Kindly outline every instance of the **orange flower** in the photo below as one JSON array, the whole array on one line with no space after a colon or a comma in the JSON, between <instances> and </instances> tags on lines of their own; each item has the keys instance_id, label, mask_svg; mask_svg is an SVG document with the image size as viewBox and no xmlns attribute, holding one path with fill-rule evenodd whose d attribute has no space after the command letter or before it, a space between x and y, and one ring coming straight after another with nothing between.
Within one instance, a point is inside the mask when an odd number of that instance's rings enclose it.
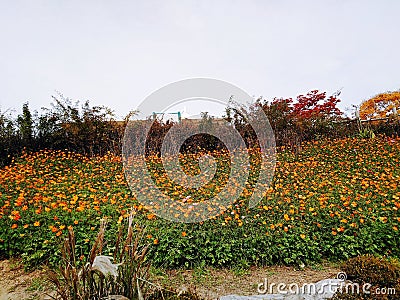
<instances>
[{"instance_id":1,"label":"orange flower","mask_svg":"<svg viewBox=\"0 0 400 300\"><path fill-rule=\"evenodd\" d=\"M56 234L57 237L61 235L62 233L62 231L58 231Z\"/></svg>"},{"instance_id":2,"label":"orange flower","mask_svg":"<svg viewBox=\"0 0 400 300\"><path fill-rule=\"evenodd\" d=\"M154 214L149 214L148 216L147 214L147 219L151 220L156 218L156 215Z\"/></svg>"},{"instance_id":3,"label":"orange flower","mask_svg":"<svg viewBox=\"0 0 400 300\"><path fill-rule=\"evenodd\" d=\"M304 234L300 234L300 237L303 239L305 239L306 235Z\"/></svg>"},{"instance_id":4,"label":"orange flower","mask_svg":"<svg viewBox=\"0 0 400 300\"><path fill-rule=\"evenodd\" d=\"M40 222L39 221L35 221L37 222L34 222L34 226L36 227L40 226Z\"/></svg>"},{"instance_id":5,"label":"orange flower","mask_svg":"<svg viewBox=\"0 0 400 300\"><path fill-rule=\"evenodd\" d=\"M19 211L12 211L10 217L12 219L16 221L18 221L21 217L19 213Z\"/></svg>"},{"instance_id":6,"label":"orange flower","mask_svg":"<svg viewBox=\"0 0 400 300\"><path fill-rule=\"evenodd\" d=\"M15 229L19 226L18 225L14 223L15 224L12 224L11 228L14 229Z\"/></svg>"},{"instance_id":7,"label":"orange flower","mask_svg":"<svg viewBox=\"0 0 400 300\"><path fill-rule=\"evenodd\" d=\"M158 239L154 239L153 242L154 245L156 245L160 242L159 241Z\"/></svg>"},{"instance_id":8,"label":"orange flower","mask_svg":"<svg viewBox=\"0 0 400 300\"><path fill-rule=\"evenodd\" d=\"M187 234L186 232L182 232L181 234L184 238L185 236L186 238Z\"/></svg>"}]
</instances>

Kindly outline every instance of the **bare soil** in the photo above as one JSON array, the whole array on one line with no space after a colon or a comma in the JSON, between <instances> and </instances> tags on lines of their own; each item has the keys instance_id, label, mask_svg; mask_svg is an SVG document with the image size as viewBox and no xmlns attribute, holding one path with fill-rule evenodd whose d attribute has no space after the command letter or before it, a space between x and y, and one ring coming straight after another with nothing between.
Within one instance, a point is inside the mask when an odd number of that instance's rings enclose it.
<instances>
[{"instance_id":1,"label":"bare soil","mask_svg":"<svg viewBox=\"0 0 400 300\"><path fill-rule=\"evenodd\" d=\"M166 286L171 286L176 289L189 289L194 290L206 299L216 299L220 296L232 294L243 295L258 295L257 287L261 283L265 283L266 278L269 284L273 283L277 284L284 283L288 285L294 283L300 286L306 283L314 283L323 279L336 278L336 274L340 271L337 266L330 264L323 264L313 268L309 267L299 270L297 270L292 267L281 266L265 267L253 267L247 270L214 269L210 268L201 270L177 270L167 271L156 280ZM272 292L278 292L274 288Z\"/></svg>"},{"instance_id":2,"label":"bare soil","mask_svg":"<svg viewBox=\"0 0 400 300\"><path fill-rule=\"evenodd\" d=\"M0 300L7 300L11 299L28 300L41 299L44 297L46 290L46 284L44 280L45 276L45 272L42 270L35 270L31 272L25 272L20 260L4 260L0 262Z\"/></svg>"},{"instance_id":3,"label":"bare soil","mask_svg":"<svg viewBox=\"0 0 400 300\"><path fill-rule=\"evenodd\" d=\"M332 264L325 263L312 267L307 267L298 271L292 267L279 266L267 267L254 267L245 270L225 269L215 269L211 268L188 270L166 270L154 269L151 281L174 290L194 290L200 295L206 299L217 299L219 296L231 294L246 295L252 295L257 294L257 288L258 284L262 283L267 279L269 284L274 283L283 283L288 284L295 283L300 286L305 283L312 283L324 279L335 278L340 269ZM0 300L9 300L13 299L24 300L41 300L51 291L49 286L46 282L46 272L43 270L37 270L30 272L25 272L19 260L4 260L0 262Z\"/></svg>"}]
</instances>

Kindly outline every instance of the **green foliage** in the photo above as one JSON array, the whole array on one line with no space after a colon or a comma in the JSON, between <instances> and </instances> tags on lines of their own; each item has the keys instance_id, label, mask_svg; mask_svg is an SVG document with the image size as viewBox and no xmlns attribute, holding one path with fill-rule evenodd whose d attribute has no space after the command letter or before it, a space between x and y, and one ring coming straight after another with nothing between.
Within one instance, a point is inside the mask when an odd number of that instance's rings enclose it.
<instances>
[{"instance_id":1,"label":"green foliage","mask_svg":"<svg viewBox=\"0 0 400 300\"><path fill-rule=\"evenodd\" d=\"M369 139L374 138L375 138L375 134L372 129L368 128L362 128L364 129L360 129L358 135L359 138L364 139L371 138Z\"/></svg>"}]
</instances>

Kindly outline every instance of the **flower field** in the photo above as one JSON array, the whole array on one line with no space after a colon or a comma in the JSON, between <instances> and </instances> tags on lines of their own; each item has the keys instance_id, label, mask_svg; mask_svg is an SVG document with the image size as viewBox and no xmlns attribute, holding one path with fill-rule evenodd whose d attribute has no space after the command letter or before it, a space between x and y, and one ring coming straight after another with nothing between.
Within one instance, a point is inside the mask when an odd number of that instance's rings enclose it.
<instances>
[{"instance_id":1,"label":"flower field","mask_svg":"<svg viewBox=\"0 0 400 300\"><path fill-rule=\"evenodd\" d=\"M0 256L5 257L21 255L29 266L44 262L55 264L59 261L60 241L72 225L77 240L76 247L83 262L87 256L100 224L100 219L107 219L107 240L112 241L121 223L127 221L131 206L136 208L136 221L146 228L145 239L151 244L149 257L155 265L167 267L192 267L196 265L211 265L218 266L231 265L248 266L254 264L300 264L318 261L322 259L338 260L367 253L400 257L400 186L400 139L378 138L372 139L344 139L332 141L317 141L303 145L302 152L296 156L284 150L278 154L276 170L272 187L268 189L265 199L255 208L249 209L246 202L251 193L247 189L231 207L214 218L200 223L176 223L164 220L151 213L135 200L125 180L121 158L110 155L88 158L76 154L57 151L44 151L24 155L0 171ZM171 189L170 183L159 178L160 188L178 196L186 191ZM199 189L196 196L210 197L220 189L213 185L213 189ZM223 158L216 177L226 182ZM113 251L114 244L110 242L102 249L105 254ZM187 159L188 168L194 168L192 160Z\"/></svg>"}]
</instances>

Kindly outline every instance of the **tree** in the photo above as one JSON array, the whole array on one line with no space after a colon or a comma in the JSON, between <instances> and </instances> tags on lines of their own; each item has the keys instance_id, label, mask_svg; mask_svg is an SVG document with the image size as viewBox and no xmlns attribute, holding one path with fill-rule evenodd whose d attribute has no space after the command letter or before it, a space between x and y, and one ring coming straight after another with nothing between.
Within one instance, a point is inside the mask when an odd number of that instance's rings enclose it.
<instances>
[{"instance_id":1,"label":"tree","mask_svg":"<svg viewBox=\"0 0 400 300\"><path fill-rule=\"evenodd\" d=\"M17 119L18 127L21 139L25 147L26 146L31 146L30 143L32 142L33 138L33 122L31 113L29 109L28 103L23 103L23 108L22 115L19 115Z\"/></svg>"},{"instance_id":2,"label":"tree","mask_svg":"<svg viewBox=\"0 0 400 300\"><path fill-rule=\"evenodd\" d=\"M341 101L337 97L337 93L328 97L327 99L326 92L319 92L318 90L314 90L304 95L299 95L296 102L293 106L293 114L294 116L307 119L315 117L325 119L333 117L339 116L343 113L337 108L337 104Z\"/></svg>"},{"instance_id":3,"label":"tree","mask_svg":"<svg viewBox=\"0 0 400 300\"><path fill-rule=\"evenodd\" d=\"M341 117L342 113L336 106L341 101L338 97L341 92L337 92L331 96L327 96L325 92L320 92L317 90L313 90L304 95L297 96L295 101L291 98L287 99L279 98L275 98L270 102L265 100L262 104L263 109L269 119L271 126L275 133L277 144L290 144L299 143L305 140L311 140L317 136L328 135L332 132L333 121Z\"/></svg>"},{"instance_id":4,"label":"tree","mask_svg":"<svg viewBox=\"0 0 400 300\"><path fill-rule=\"evenodd\" d=\"M400 110L400 89L399 91L387 92L379 94L369 99L362 102L360 106L360 118L365 120L367 119L384 118L392 115Z\"/></svg>"}]
</instances>

